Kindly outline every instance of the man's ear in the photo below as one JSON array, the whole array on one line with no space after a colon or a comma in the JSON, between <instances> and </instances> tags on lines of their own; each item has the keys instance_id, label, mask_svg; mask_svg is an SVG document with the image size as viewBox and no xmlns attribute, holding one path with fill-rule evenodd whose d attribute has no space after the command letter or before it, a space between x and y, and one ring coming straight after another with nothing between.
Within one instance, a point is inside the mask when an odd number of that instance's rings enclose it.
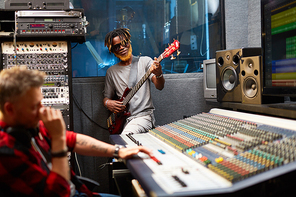
<instances>
[{"instance_id":1,"label":"man's ear","mask_svg":"<svg viewBox=\"0 0 296 197\"><path fill-rule=\"evenodd\" d=\"M14 105L10 102L6 102L4 105L4 113L10 116L13 116L15 111Z\"/></svg>"}]
</instances>

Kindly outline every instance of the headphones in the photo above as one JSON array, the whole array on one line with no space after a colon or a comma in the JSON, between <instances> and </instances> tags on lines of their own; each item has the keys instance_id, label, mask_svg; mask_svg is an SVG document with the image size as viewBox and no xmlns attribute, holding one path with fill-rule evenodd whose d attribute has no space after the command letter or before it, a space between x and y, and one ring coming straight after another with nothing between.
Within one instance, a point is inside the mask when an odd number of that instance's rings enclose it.
<instances>
[{"instance_id":1,"label":"headphones","mask_svg":"<svg viewBox=\"0 0 296 197\"><path fill-rule=\"evenodd\" d=\"M9 127L5 129L3 129L0 125L0 129L8 134L12 136L21 144L28 148L32 147L31 146L31 139L32 137L37 135L39 129L37 128L32 129L27 129L20 126L13 127Z\"/></svg>"},{"instance_id":2,"label":"headphones","mask_svg":"<svg viewBox=\"0 0 296 197\"><path fill-rule=\"evenodd\" d=\"M0 130L1 130L14 137L16 141L15 144L15 148L27 153L27 149L30 149L34 143L36 148L37 145L39 148L39 152L42 157L43 154L43 159L45 166L47 166L51 159L51 156L41 147L40 147L38 143L36 143L33 139L33 144L32 143L32 137L33 137L37 136L39 132L39 128L38 127L34 128L31 128L27 129L23 127L19 126L14 127L10 127L3 129L0 125ZM49 168L47 168L48 173L49 172Z\"/></svg>"}]
</instances>

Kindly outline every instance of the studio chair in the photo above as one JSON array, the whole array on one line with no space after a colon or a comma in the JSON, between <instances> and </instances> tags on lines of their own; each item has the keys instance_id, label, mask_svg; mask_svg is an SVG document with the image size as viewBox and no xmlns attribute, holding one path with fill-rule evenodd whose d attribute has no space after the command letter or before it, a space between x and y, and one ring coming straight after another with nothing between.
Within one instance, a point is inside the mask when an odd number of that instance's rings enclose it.
<instances>
[{"instance_id":1,"label":"studio chair","mask_svg":"<svg viewBox=\"0 0 296 197\"><path fill-rule=\"evenodd\" d=\"M99 183L91 179L85 177L77 176L76 176L78 179L79 180L84 184L85 184L87 188L91 191L95 191L94 190L97 185L99 188L100 184Z\"/></svg>"}]
</instances>

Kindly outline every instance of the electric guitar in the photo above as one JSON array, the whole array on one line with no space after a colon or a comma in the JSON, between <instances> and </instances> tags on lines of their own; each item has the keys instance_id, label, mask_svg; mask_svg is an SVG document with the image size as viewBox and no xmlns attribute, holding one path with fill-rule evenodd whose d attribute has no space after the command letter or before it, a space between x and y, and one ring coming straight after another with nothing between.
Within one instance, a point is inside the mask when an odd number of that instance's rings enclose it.
<instances>
[{"instance_id":1,"label":"electric guitar","mask_svg":"<svg viewBox=\"0 0 296 197\"><path fill-rule=\"evenodd\" d=\"M128 116L130 116L130 112L128 112L128 103L140 88L148 78L151 74L151 72L149 68L148 70L137 84L132 88L131 89L127 87L124 92L122 97L117 101L119 101L123 102L123 105L126 106L125 111L118 113L113 113L108 117L107 122L108 130L110 134L119 134L122 132L125 121ZM172 55L176 50L178 56L180 52L178 50L180 46L180 45L179 41L175 40L174 41L174 42L170 44L168 48L166 48L164 52L157 58L157 61L160 62L165 58L171 56L171 60L176 58Z\"/></svg>"}]
</instances>

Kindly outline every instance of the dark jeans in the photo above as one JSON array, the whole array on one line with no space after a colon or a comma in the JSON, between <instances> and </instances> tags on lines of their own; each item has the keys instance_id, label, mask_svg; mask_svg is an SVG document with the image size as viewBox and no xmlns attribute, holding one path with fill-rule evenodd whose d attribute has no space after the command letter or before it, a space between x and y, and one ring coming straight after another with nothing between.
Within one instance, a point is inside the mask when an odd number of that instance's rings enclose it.
<instances>
[{"instance_id":1,"label":"dark jeans","mask_svg":"<svg viewBox=\"0 0 296 197\"><path fill-rule=\"evenodd\" d=\"M120 196L112 194L98 193L97 193L92 196L97 197L120 197ZM79 193L77 190L76 193L73 197L89 197L84 193Z\"/></svg>"}]
</instances>

